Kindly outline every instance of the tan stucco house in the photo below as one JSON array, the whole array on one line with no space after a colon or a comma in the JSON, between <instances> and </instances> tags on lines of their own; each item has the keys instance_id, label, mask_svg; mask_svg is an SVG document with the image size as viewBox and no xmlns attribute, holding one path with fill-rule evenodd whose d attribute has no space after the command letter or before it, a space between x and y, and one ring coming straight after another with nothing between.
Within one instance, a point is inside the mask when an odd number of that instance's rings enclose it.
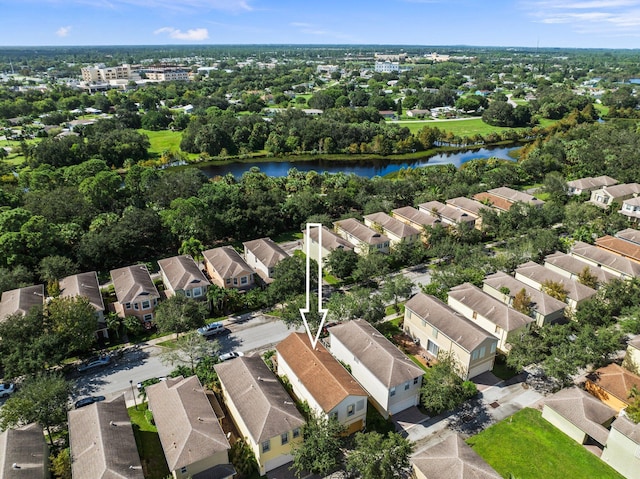
<instances>
[{"instance_id":1,"label":"tan stucco house","mask_svg":"<svg viewBox=\"0 0 640 479\"><path fill-rule=\"evenodd\" d=\"M498 339L478 325L467 319L433 296L422 293L418 293L405 303L404 330L411 337L418 340L421 346L435 359L440 352L447 352L453 355L460 367L461 377L466 380L493 369L497 347Z\"/></svg>"},{"instance_id":2,"label":"tan stucco house","mask_svg":"<svg viewBox=\"0 0 640 479\"><path fill-rule=\"evenodd\" d=\"M390 240L386 235L382 234L352 218L334 222L334 227L337 234L346 240L353 244L355 252L361 255L365 255L374 252L389 253Z\"/></svg>"},{"instance_id":3,"label":"tan stucco house","mask_svg":"<svg viewBox=\"0 0 640 479\"><path fill-rule=\"evenodd\" d=\"M146 388L149 406L152 412L169 470L175 479L185 479L202 474L223 479L231 479L235 474L235 469L230 465L228 455L230 446L204 389L196 376L185 378L178 376L155 384Z\"/></svg>"},{"instance_id":4,"label":"tan stucco house","mask_svg":"<svg viewBox=\"0 0 640 479\"><path fill-rule=\"evenodd\" d=\"M238 252L230 245L203 251L204 265L212 283L222 288L248 289L255 285L254 277L255 273L253 269L249 266Z\"/></svg>"},{"instance_id":5,"label":"tan stucco house","mask_svg":"<svg viewBox=\"0 0 640 479\"><path fill-rule=\"evenodd\" d=\"M471 283L464 283L451 289L448 294L448 305L453 309L498 339L497 349L507 354L510 348L509 343L510 338L528 329L535 319L523 314L486 293Z\"/></svg>"}]
</instances>

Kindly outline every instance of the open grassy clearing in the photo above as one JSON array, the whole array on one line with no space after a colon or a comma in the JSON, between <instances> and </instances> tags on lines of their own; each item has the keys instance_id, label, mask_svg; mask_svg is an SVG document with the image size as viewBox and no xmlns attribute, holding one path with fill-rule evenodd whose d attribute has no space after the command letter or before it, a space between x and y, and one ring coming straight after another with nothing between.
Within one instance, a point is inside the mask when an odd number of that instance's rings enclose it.
<instances>
[{"instance_id":1,"label":"open grassy clearing","mask_svg":"<svg viewBox=\"0 0 640 479\"><path fill-rule=\"evenodd\" d=\"M593 454L542 418L541 412L530 408L526 408L466 441L468 444L503 477L507 477L511 474L518 479L569 479L619 479L623 477Z\"/></svg>"},{"instance_id":2,"label":"open grassy clearing","mask_svg":"<svg viewBox=\"0 0 640 479\"><path fill-rule=\"evenodd\" d=\"M413 121L399 121L393 123L408 127L410 131L414 134L418 132L425 126L434 127L447 132L451 131L454 135L461 136L472 136L476 134L484 135L495 132L500 132L511 128L496 127L483 122L481 118L468 118L455 120L435 120Z\"/></svg>"}]
</instances>

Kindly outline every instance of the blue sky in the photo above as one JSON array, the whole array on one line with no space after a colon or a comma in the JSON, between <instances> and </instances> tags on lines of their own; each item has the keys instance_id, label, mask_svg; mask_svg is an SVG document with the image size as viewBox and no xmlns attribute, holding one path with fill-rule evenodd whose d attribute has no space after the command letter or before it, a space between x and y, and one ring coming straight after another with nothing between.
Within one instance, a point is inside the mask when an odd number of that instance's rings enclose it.
<instances>
[{"instance_id":1,"label":"blue sky","mask_svg":"<svg viewBox=\"0 0 640 479\"><path fill-rule=\"evenodd\" d=\"M305 0L0 0L2 23L0 30L0 46L67 45L233 44L369 44L522 46L529 47L640 48L640 0Z\"/></svg>"}]
</instances>

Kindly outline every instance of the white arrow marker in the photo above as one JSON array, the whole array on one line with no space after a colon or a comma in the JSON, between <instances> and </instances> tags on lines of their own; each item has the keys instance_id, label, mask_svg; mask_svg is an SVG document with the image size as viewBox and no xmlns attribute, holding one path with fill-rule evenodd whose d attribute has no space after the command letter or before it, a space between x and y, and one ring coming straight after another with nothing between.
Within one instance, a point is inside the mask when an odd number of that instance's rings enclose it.
<instances>
[{"instance_id":1,"label":"white arrow marker","mask_svg":"<svg viewBox=\"0 0 640 479\"><path fill-rule=\"evenodd\" d=\"M306 223L306 230L307 239L306 244L306 307L300 309L301 316L312 347L315 348L325 322L328 310L322 308L322 224L318 223ZM312 228L318 228L318 252L316 260L318 265L318 279L317 283L318 309L318 313L322 315L318 330L314 337L311 331L305 315L310 312L311 288L311 247L311 239L310 234Z\"/></svg>"}]
</instances>

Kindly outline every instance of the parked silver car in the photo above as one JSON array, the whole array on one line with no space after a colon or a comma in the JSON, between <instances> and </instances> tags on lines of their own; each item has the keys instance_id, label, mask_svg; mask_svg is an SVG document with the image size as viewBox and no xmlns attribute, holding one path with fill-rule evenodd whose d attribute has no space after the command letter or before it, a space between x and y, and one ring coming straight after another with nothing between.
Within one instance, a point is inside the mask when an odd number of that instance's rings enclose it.
<instances>
[{"instance_id":1,"label":"parked silver car","mask_svg":"<svg viewBox=\"0 0 640 479\"><path fill-rule=\"evenodd\" d=\"M4 398L9 396L10 395L15 391L15 387L13 383L0 383L0 398Z\"/></svg>"},{"instance_id":2,"label":"parked silver car","mask_svg":"<svg viewBox=\"0 0 640 479\"><path fill-rule=\"evenodd\" d=\"M106 354L93 358L77 367L78 372L84 372L104 367L111 363L111 357L107 354Z\"/></svg>"}]
</instances>

